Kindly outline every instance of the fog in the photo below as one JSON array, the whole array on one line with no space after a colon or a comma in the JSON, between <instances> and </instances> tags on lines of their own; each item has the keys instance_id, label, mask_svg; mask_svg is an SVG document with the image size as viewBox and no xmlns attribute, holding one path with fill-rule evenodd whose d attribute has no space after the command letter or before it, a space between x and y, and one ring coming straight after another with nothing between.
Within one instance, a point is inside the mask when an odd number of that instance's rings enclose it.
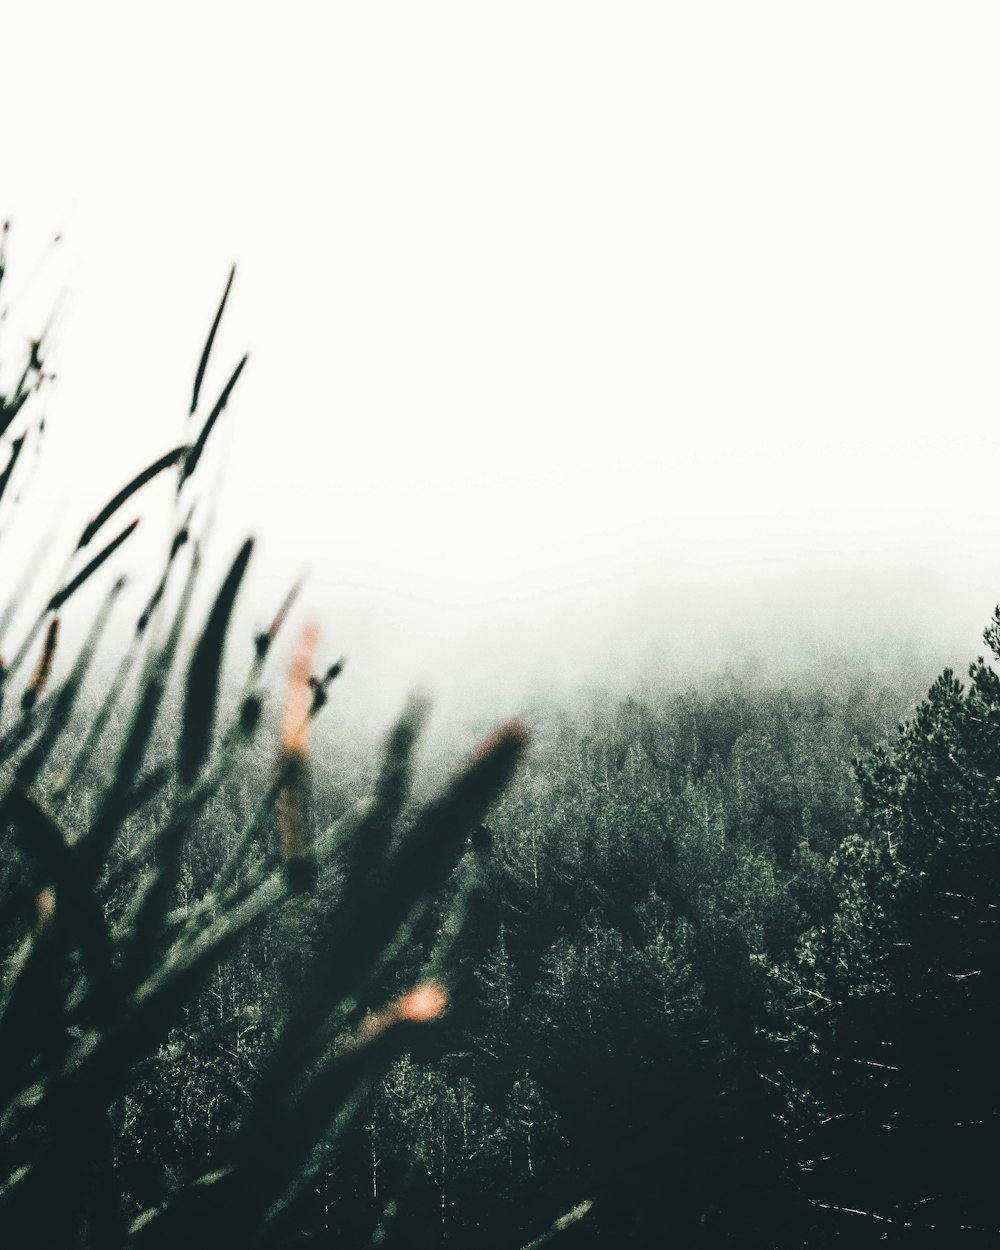
<instances>
[{"instance_id":1,"label":"fog","mask_svg":"<svg viewBox=\"0 0 1000 1250\"><path fill-rule=\"evenodd\" d=\"M205 388L214 396L245 349L251 360L211 442L202 487L214 510L206 582L218 577L247 532L258 539L239 628L265 624L294 580L306 575L296 619L318 618L328 658L348 655L341 708L382 718L417 684L455 714L518 707L545 689L646 678L658 668L837 649L919 648L955 664L970 656L1000 590L995 492L1000 324L1000 173L995 158L1000 18L993 4L655 4L188 5L161 10L98 2L85 6L37 3L4 13L2 213L13 219L2 357L8 361L56 308L49 361L59 375L48 402L46 443L20 505L21 550L52 530L52 560L131 474L192 433L187 417L194 368L232 261L239 268ZM151 567L170 531L169 486L159 482L142 501L147 520L125 564Z\"/></svg>"}]
</instances>

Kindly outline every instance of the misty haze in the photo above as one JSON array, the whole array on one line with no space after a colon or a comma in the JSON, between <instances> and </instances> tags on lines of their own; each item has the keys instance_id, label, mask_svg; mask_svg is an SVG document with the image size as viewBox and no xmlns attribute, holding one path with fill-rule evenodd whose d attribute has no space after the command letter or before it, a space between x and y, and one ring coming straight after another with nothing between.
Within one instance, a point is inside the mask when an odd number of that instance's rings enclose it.
<instances>
[{"instance_id":1,"label":"misty haze","mask_svg":"<svg viewBox=\"0 0 1000 1250\"><path fill-rule=\"evenodd\" d=\"M971 1247L997 1244L995 1008L1000 970L1000 566L991 471L997 450L1000 178L995 160L1000 20L990 4L593 4L251 6L178 4L159 14L112 0L77 7L46 1L3 14L0 323L0 1241L15 1248L388 1247Z\"/></svg>"}]
</instances>

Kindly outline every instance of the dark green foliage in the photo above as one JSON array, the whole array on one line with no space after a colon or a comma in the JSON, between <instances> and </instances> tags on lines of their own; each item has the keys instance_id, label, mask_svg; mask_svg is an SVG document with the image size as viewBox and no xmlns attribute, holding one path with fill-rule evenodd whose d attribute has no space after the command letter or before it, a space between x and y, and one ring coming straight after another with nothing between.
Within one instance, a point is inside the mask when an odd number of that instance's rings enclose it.
<instances>
[{"instance_id":1,"label":"dark green foliage","mask_svg":"<svg viewBox=\"0 0 1000 1250\"><path fill-rule=\"evenodd\" d=\"M856 769L866 829L843 843L833 860L837 910L828 931L807 936L796 969L787 973L799 1025L792 1038L805 1062L796 1092L811 1195L826 1210L834 1210L853 1245L892 1244L909 1247L995 1244L1000 1233L993 1176L1000 1104L995 1027L1000 968L1000 681L993 666L980 658L971 668L967 687L946 670L890 746L877 749ZM985 634L997 657L999 614Z\"/></svg>"},{"instance_id":2,"label":"dark green foliage","mask_svg":"<svg viewBox=\"0 0 1000 1250\"><path fill-rule=\"evenodd\" d=\"M225 289L211 327L197 368L193 386L190 415L194 414L198 405L201 386L203 381L214 342L232 286L235 275L235 264L230 272Z\"/></svg>"},{"instance_id":3,"label":"dark green foliage","mask_svg":"<svg viewBox=\"0 0 1000 1250\"><path fill-rule=\"evenodd\" d=\"M203 767L210 750L212 730L214 725L218 686L223 664L223 648L235 599L247 568L253 547L252 540L246 540L221 586L199 641L194 650L188 671L186 686L186 698L179 745L178 768L183 785L191 786Z\"/></svg>"},{"instance_id":4,"label":"dark green foliage","mask_svg":"<svg viewBox=\"0 0 1000 1250\"><path fill-rule=\"evenodd\" d=\"M22 434L11 443L9 458L0 478L0 503L2 503L3 497L23 448L26 436Z\"/></svg>"},{"instance_id":5,"label":"dark green foliage","mask_svg":"<svg viewBox=\"0 0 1000 1250\"><path fill-rule=\"evenodd\" d=\"M133 521L99 552L89 563L52 597L47 606L47 611L57 612L75 592L106 562L131 535L139 524L139 518Z\"/></svg>"},{"instance_id":6,"label":"dark green foliage","mask_svg":"<svg viewBox=\"0 0 1000 1250\"><path fill-rule=\"evenodd\" d=\"M376 1191L403 1183L434 1231L432 1245L508 1246L531 1242L556 1212L590 1201L587 1213L566 1235L568 1245L798 1245L813 1219L766 1033L783 987L764 972L769 961L793 956L803 930L830 921L837 903L828 859L842 840L861 834L850 757L874 744L894 700L907 704L861 669L828 686L825 674L780 689L733 677L705 690L596 704L563 725L540 731L527 766L488 822L494 850L474 922L489 946L474 973L476 992L449 1022L449 1057L420 1063L412 1052L377 1089L350 1151L356 1172L341 1158L328 1172L355 1201L338 1201L336 1230L371 1227L377 1220ZM782 824L764 824L778 810Z\"/></svg>"},{"instance_id":7,"label":"dark green foliage","mask_svg":"<svg viewBox=\"0 0 1000 1250\"><path fill-rule=\"evenodd\" d=\"M301 732L325 705L340 662L295 676L296 716L278 730L264 672L292 596L246 650L246 679L232 688L219 678L250 543L236 557L189 657L183 632L199 562L188 509L127 654L100 698L85 680L119 589L113 589L67 673L57 648L58 618L41 611L0 676L0 686L18 683L0 727L0 1231L4 1244L135 1248L322 1245L536 1247L560 1234L566 1247L929 1247L997 1244L993 1169L1000 1093L993 1028L1000 975L1000 680L993 662L976 661L965 686L946 670L908 721L891 733L927 680L914 669L885 676L841 660L781 683L727 674L698 688L595 700L572 716L553 710L512 785L527 731L512 721L452 776L434 757L413 777L425 708L409 706L378 755L368 743ZM9 482L43 364L37 343L4 410ZM83 532L91 534L184 449L131 480ZM242 367L222 391L179 475L180 494ZM109 548L58 592L71 613L70 594L113 553ZM195 376L195 411L228 286ZM453 1006L433 1032L424 1028L448 990ZM1000 609L985 638L1000 661Z\"/></svg>"},{"instance_id":8,"label":"dark green foliage","mask_svg":"<svg viewBox=\"0 0 1000 1250\"><path fill-rule=\"evenodd\" d=\"M129 498L166 469L175 465L181 461L189 449L185 445L172 450L161 457L134 478L108 502L84 529L78 543L78 549L87 546L100 529Z\"/></svg>"},{"instance_id":9,"label":"dark green foliage","mask_svg":"<svg viewBox=\"0 0 1000 1250\"><path fill-rule=\"evenodd\" d=\"M112 591L75 663L50 692L59 618L52 617L27 698L0 725L0 947L5 955L0 1001L0 1243L13 1247L285 1246L298 1227L324 1148L346 1134L368 1090L421 1031L421 1002L398 992L432 980L431 1001L443 1004L452 974L443 946L415 964L407 942L448 887L442 930L455 942L481 874L481 853L467 853L466 840L511 777L526 741L522 727L512 724L491 739L421 815L404 812L405 783L419 724L409 713L391 738L383 777L371 799L358 797L314 838L310 853L336 891L296 899L271 829L284 774L262 683L265 648L251 659L244 690L219 713L220 675L233 604L250 556L249 540L236 556L188 662L179 752L173 690L183 657L183 631L199 561L196 545L176 540L130 648L102 699L83 685L120 584ZM226 384L193 447L173 450L127 484L82 532L84 547L116 510L163 470L180 461L182 492L243 368L244 357ZM6 685L20 672L48 617L116 555L136 521L55 592L0 677ZM15 392L2 400L2 430L24 420L43 372L37 343ZM211 1131L171 1156L167 1143L205 1105ZM230 990L231 1017L206 1018L203 1007L222 984ZM321 708L339 664L312 681L312 716ZM192 405L195 410L225 295L198 368ZM16 427L3 484L11 479L24 436ZM232 1072L201 1058L234 1054Z\"/></svg>"},{"instance_id":10,"label":"dark green foliage","mask_svg":"<svg viewBox=\"0 0 1000 1250\"><path fill-rule=\"evenodd\" d=\"M193 474L202 456L209 437L219 417L226 406L231 395L248 360L248 355L244 355L237 365L208 416L197 438L185 457L182 473L182 480L186 480Z\"/></svg>"}]
</instances>

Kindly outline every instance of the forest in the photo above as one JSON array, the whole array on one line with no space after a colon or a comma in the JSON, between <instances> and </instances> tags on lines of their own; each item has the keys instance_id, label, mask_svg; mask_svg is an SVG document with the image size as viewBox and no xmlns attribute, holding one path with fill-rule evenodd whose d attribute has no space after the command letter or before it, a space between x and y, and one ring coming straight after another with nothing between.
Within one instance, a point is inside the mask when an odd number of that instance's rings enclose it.
<instances>
[{"instance_id":1,"label":"forest","mask_svg":"<svg viewBox=\"0 0 1000 1250\"><path fill-rule=\"evenodd\" d=\"M466 942L483 952L456 988L453 1010L374 1085L350 1131L325 1157L303 1211L302 1235L323 1244L368 1244L390 1198L406 1216L389 1245L522 1246L558 1212L591 1200L594 1208L562 1238L567 1245L814 1246L983 1244L997 1235L991 1193L997 1094L993 1063L995 826L1000 778L1000 687L993 667L977 661L965 688L946 671L914 711L915 672L896 671L891 686L862 664L766 684L729 673L701 689L591 701L571 714L552 714L519 773L477 834L490 843ZM235 1104L246 1096L273 1024L265 1007L287 976L275 931L264 929L213 978L119 1109L119 1161L137 1204L155 1201L184 1174L206 1168ZM198 898L254 799L238 790L221 794L211 812L212 840L186 850L180 889ZM333 748L314 776L314 801L320 825L335 820L369 784L360 754L353 777ZM439 935L446 899L428 918L382 993L387 998L415 980ZM310 909L321 917L343 889L336 862L323 863Z\"/></svg>"},{"instance_id":2,"label":"forest","mask_svg":"<svg viewBox=\"0 0 1000 1250\"><path fill-rule=\"evenodd\" d=\"M228 286L196 370L191 406L201 431L130 480L84 527L65 574L15 648L3 637L0 805L0 1238L6 1247L428 1247L645 1246L794 1248L995 1245L997 905L1000 864L1000 608L966 674L930 674L918 660L833 656L765 674L728 661L694 681L554 700L481 735L456 727L427 739L427 706L415 699L381 742L329 721L341 665L319 660L311 627L280 651L294 609L288 600L256 638L239 638L231 621L254 545L239 549L205 613L191 607L199 566L197 466L242 372L243 360L216 385L212 349ZM74 657L60 651L61 621L119 559L134 522L91 554L99 534L159 474L175 474L179 518L160 576L121 656L101 644L122 586L111 585ZM41 339L2 393L0 502L38 425L32 407L47 378Z\"/></svg>"}]
</instances>

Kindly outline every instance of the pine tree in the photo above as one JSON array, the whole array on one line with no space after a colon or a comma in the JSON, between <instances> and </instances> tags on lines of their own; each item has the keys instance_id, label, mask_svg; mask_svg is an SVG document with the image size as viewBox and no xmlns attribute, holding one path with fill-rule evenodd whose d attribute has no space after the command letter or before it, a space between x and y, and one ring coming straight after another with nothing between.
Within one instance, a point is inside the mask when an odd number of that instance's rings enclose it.
<instances>
[{"instance_id":1,"label":"pine tree","mask_svg":"<svg viewBox=\"0 0 1000 1250\"><path fill-rule=\"evenodd\" d=\"M832 861L837 910L828 932L813 932L803 944L797 990L784 1002L807 1077L802 1094L804 1187L818 1210L830 1214L823 1237L847 1236L856 1245L940 1246L994 1244L1000 1233L994 1178L1000 1097L995 1025L1000 987L1000 677L982 656L970 668L967 686L946 670L890 745L875 751L856 767L865 832L846 839ZM984 636L995 660L1000 659L1000 608Z\"/></svg>"}]
</instances>

